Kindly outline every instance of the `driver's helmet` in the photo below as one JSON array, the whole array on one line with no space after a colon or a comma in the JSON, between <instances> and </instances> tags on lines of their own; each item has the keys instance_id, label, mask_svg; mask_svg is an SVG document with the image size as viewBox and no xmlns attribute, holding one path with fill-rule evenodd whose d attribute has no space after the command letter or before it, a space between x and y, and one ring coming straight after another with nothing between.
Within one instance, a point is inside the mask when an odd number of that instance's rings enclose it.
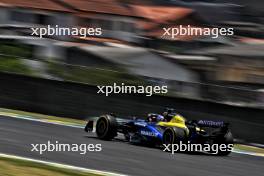
<instances>
[{"instance_id":1,"label":"driver's helmet","mask_svg":"<svg viewBox=\"0 0 264 176\"><path fill-rule=\"evenodd\" d=\"M164 117L162 115L158 114L151 113L149 114L148 115L148 121L151 122L155 122L164 121Z\"/></svg>"},{"instance_id":2,"label":"driver's helmet","mask_svg":"<svg viewBox=\"0 0 264 176\"><path fill-rule=\"evenodd\" d=\"M164 119L166 122L170 122L172 118L173 118L175 114L170 113L166 112L163 113Z\"/></svg>"},{"instance_id":3,"label":"driver's helmet","mask_svg":"<svg viewBox=\"0 0 264 176\"><path fill-rule=\"evenodd\" d=\"M166 122L170 122L171 120L176 114L174 109L168 109L164 112L162 113L164 114L162 114L164 118L164 119Z\"/></svg>"},{"instance_id":4,"label":"driver's helmet","mask_svg":"<svg viewBox=\"0 0 264 176\"><path fill-rule=\"evenodd\" d=\"M173 119L172 122L176 123L180 123L185 124L186 120L184 117L179 114L175 114Z\"/></svg>"}]
</instances>

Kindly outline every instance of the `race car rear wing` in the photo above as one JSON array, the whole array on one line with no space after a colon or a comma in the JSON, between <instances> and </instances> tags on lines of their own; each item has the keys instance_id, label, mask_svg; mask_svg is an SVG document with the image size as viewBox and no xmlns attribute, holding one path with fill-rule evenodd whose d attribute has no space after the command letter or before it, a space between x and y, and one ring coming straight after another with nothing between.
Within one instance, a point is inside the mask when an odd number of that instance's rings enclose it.
<instances>
[{"instance_id":1,"label":"race car rear wing","mask_svg":"<svg viewBox=\"0 0 264 176\"><path fill-rule=\"evenodd\" d=\"M222 121L203 120L198 120L196 124L198 124L196 125L207 132L205 133L211 137L216 137L220 135L225 135L229 130L229 123Z\"/></svg>"},{"instance_id":2,"label":"race car rear wing","mask_svg":"<svg viewBox=\"0 0 264 176\"><path fill-rule=\"evenodd\" d=\"M201 127L206 127L219 128L228 127L229 125L230 124L222 121L203 120L198 120L197 123L198 126Z\"/></svg>"}]
</instances>

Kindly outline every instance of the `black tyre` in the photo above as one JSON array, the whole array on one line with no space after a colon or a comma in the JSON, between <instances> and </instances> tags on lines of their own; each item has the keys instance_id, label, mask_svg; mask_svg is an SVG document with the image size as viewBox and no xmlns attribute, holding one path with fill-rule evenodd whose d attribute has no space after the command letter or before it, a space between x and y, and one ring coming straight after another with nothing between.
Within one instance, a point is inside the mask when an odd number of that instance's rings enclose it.
<instances>
[{"instance_id":1,"label":"black tyre","mask_svg":"<svg viewBox=\"0 0 264 176\"><path fill-rule=\"evenodd\" d=\"M219 139L220 140L216 143L220 144L218 145L225 144L226 146L231 145L233 146L234 142L233 136L231 132L229 132L231 131L227 132L223 138ZM217 155L222 156L226 156L230 154L231 153L231 149L229 148L228 150L224 151L219 150L217 154Z\"/></svg>"},{"instance_id":2,"label":"black tyre","mask_svg":"<svg viewBox=\"0 0 264 176\"><path fill-rule=\"evenodd\" d=\"M165 130L163 134L163 139L162 144L164 145L175 144L179 144L181 140L183 142L184 142L186 137L186 135L184 129L179 128L175 127L170 127L166 129Z\"/></svg>"},{"instance_id":3,"label":"black tyre","mask_svg":"<svg viewBox=\"0 0 264 176\"><path fill-rule=\"evenodd\" d=\"M98 137L99 138L105 140L110 140L117 136L117 123L115 117L114 117L110 115L103 115L97 120L96 127L96 133Z\"/></svg>"}]
</instances>

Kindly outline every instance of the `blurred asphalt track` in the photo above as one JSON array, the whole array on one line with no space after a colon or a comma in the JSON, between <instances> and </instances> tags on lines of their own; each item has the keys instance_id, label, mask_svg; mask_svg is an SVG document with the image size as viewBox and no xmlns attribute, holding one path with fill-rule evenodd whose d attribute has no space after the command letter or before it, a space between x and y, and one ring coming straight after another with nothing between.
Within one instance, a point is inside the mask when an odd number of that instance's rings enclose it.
<instances>
[{"instance_id":1,"label":"blurred asphalt track","mask_svg":"<svg viewBox=\"0 0 264 176\"><path fill-rule=\"evenodd\" d=\"M178 153L174 155L164 152L158 149L136 146L118 140L112 141L102 141L97 139L92 135L85 133L82 129L31 121L6 117L0 117L0 153L4 153L9 154L47 161L51 161L66 164L93 169L116 172L124 174L145 176L162 175L170 176L181 175L189 176L191 175L200 176L205 175L220 176L243 176L247 175L257 176L263 175L264 171L264 157L259 157L232 153L229 157L221 157L198 154L183 154ZM31 152L31 144L42 143L47 144L48 140L54 143L57 141L61 143L93 144L102 143L102 152L89 152L85 155L81 155L76 152L51 152L41 155L35 152Z\"/></svg>"}]
</instances>

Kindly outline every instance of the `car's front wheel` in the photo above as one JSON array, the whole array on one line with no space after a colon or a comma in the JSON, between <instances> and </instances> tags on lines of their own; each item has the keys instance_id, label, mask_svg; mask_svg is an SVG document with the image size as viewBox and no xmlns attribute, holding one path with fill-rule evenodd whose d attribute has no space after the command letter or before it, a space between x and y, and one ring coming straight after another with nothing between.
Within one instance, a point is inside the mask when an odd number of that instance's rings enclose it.
<instances>
[{"instance_id":1,"label":"car's front wheel","mask_svg":"<svg viewBox=\"0 0 264 176\"><path fill-rule=\"evenodd\" d=\"M163 134L162 142L163 146L163 147L168 146L169 146L170 149L173 144L179 144L179 143L184 141L186 137L186 135L184 129L179 128L175 127L170 127L166 128Z\"/></svg>"},{"instance_id":2,"label":"car's front wheel","mask_svg":"<svg viewBox=\"0 0 264 176\"><path fill-rule=\"evenodd\" d=\"M105 140L110 140L117 136L117 123L115 117L114 117L110 115L103 115L97 120L96 127L96 133L98 137L99 138Z\"/></svg>"}]
</instances>

